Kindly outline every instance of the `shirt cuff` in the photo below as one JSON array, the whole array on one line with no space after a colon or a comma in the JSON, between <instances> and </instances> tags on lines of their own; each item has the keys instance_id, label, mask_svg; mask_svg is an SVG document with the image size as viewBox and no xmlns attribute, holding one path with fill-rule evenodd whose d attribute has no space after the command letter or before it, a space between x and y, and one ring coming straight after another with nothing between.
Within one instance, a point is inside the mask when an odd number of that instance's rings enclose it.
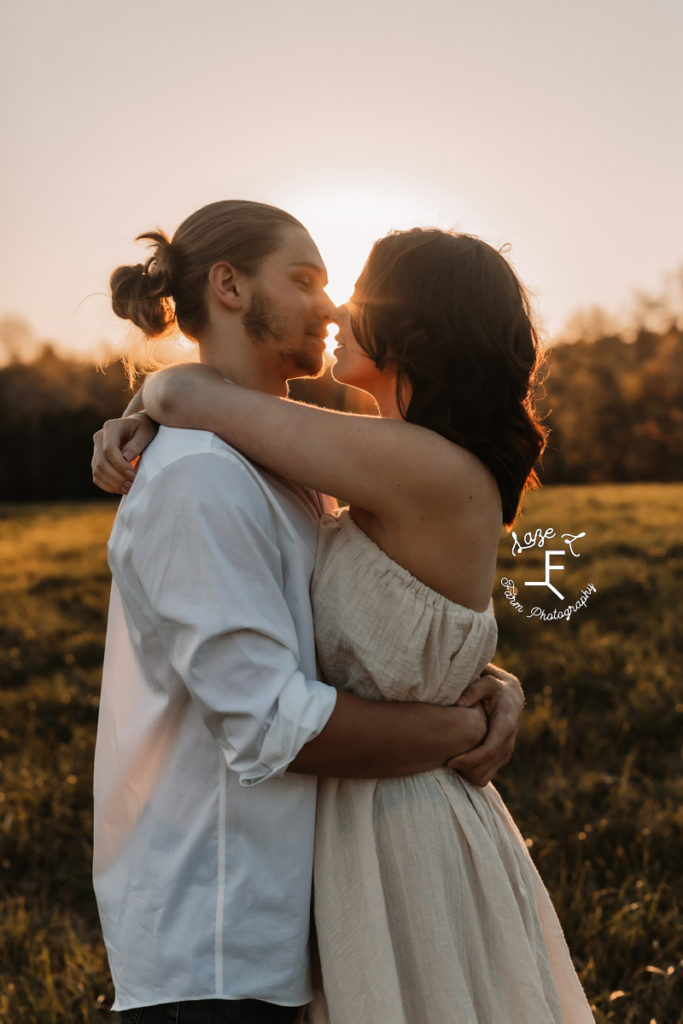
<instances>
[{"instance_id":1,"label":"shirt cuff","mask_svg":"<svg viewBox=\"0 0 683 1024\"><path fill-rule=\"evenodd\" d=\"M303 703L301 690L302 676L297 673L288 683L279 696L276 714L266 732L262 746L259 763L239 774L240 785L252 786L273 777L282 776L303 746L319 734L327 723L336 704L337 690L333 687L315 680L304 679L305 693Z\"/></svg>"}]
</instances>

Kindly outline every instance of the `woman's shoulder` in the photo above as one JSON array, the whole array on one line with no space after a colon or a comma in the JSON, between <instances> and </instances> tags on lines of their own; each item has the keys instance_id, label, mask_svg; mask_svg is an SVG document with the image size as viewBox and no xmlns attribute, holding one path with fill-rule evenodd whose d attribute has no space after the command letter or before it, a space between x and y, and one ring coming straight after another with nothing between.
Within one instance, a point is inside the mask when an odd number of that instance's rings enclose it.
<instances>
[{"instance_id":1,"label":"woman's shoulder","mask_svg":"<svg viewBox=\"0 0 683 1024\"><path fill-rule=\"evenodd\" d=\"M413 481L413 491L421 507L431 502L436 513L455 508L459 510L484 502L494 517L499 513L500 523L502 527L502 500L497 481L489 467L478 457L466 448L437 433L428 430L423 432L418 443L411 451L413 465L405 467Z\"/></svg>"}]
</instances>

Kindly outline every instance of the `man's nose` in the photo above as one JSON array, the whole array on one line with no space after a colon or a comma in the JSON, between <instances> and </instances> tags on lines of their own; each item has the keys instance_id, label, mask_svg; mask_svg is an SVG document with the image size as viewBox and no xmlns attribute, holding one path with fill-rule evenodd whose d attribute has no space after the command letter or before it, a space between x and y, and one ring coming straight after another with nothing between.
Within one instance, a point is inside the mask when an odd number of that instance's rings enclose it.
<instances>
[{"instance_id":1,"label":"man's nose","mask_svg":"<svg viewBox=\"0 0 683 1024\"><path fill-rule=\"evenodd\" d=\"M326 293L323 293L323 299L321 307L321 316L327 321L336 322L336 306Z\"/></svg>"}]
</instances>

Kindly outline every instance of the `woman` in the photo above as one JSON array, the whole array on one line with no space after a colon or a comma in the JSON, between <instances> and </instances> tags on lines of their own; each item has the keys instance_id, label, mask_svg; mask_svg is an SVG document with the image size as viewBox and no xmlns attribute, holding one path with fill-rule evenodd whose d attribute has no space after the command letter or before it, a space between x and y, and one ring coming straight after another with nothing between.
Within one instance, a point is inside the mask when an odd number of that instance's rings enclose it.
<instances>
[{"instance_id":1,"label":"woman","mask_svg":"<svg viewBox=\"0 0 683 1024\"><path fill-rule=\"evenodd\" d=\"M498 639L491 598L501 525L512 526L523 491L536 482L533 467L545 444L545 433L534 417L531 390L539 364L537 340L524 291L503 256L475 237L418 229L388 236L375 244L348 305L340 310L335 378L374 396L382 418L338 414L237 387L204 367L176 367L148 378L143 389L143 406L157 423L211 430L268 469L305 486L346 496L351 508L323 517L312 593L319 658L327 681L373 698L451 704L492 656ZM575 973L555 913L523 841L493 786L479 789L446 769L400 779L321 779L316 832L315 914L327 1009L321 994L312 1008L314 1019L339 1024L434 1024L448 1021L486 1024L575 1024L593 1019Z\"/></svg>"}]
</instances>

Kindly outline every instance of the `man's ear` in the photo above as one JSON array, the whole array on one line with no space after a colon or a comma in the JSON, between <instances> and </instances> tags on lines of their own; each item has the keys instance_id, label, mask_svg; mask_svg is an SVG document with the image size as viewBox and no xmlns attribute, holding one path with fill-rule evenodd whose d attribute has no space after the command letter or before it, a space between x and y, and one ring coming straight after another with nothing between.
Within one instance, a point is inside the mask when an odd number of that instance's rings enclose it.
<instances>
[{"instance_id":1,"label":"man's ear","mask_svg":"<svg viewBox=\"0 0 683 1024\"><path fill-rule=\"evenodd\" d=\"M232 265L226 262L221 262L213 265L209 272L208 279L209 285L216 299L227 308L234 311L242 308L244 300L244 278Z\"/></svg>"}]
</instances>

